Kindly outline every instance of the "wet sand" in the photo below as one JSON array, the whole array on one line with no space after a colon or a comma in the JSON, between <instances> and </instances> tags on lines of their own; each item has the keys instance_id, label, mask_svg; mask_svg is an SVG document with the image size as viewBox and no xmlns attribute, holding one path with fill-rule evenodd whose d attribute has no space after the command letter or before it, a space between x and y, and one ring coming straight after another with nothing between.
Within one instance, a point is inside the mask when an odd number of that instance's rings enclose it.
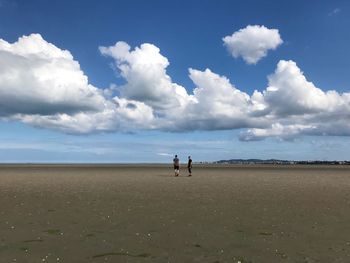
<instances>
[{"instance_id":1,"label":"wet sand","mask_svg":"<svg viewBox=\"0 0 350 263\"><path fill-rule=\"evenodd\" d=\"M41 262L229 262L316 262L350 262L350 166L194 166L192 177L185 177L184 168L180 177L172 177L173 171L170 166L159 165L109 166L30 165L11 166L1 165L0 170L0 262L36 263Z\"/></svg>"}]
</instances>

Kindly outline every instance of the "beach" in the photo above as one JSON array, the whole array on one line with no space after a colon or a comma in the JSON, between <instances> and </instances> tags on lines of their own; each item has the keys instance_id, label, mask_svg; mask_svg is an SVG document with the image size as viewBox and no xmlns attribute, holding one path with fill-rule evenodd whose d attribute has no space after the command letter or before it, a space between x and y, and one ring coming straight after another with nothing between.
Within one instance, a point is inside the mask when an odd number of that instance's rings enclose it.
<instances>
[{"instance_id":1,"label":"beach","mask_svg":"<svg viewBox=\"0 0 350 263\"><path fill-rule=\"evenodd\" d=\"M350 166L275 165L193 165L193 177L187 177L186 167L182 166L179 177L174 177L172 165L0 165L0 262L23 262L27 263L48 262L239 262L293 262L350 262Z\"/></svg>"}]
</instances>

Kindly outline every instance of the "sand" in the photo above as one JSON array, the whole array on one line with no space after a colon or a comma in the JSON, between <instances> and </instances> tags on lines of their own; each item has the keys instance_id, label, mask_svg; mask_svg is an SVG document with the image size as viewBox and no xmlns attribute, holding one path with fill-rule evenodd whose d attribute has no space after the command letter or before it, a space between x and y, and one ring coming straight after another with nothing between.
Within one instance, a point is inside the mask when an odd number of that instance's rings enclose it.
<instances>
[{"instance_id":1,"label":"sand","mask_svg":"<svg viewBox=\"0 0 350 263\"><path fill-rule=\"evenodd\" d=\"M350 166L194 166L192 177L185 177L184 168L180 177L172 177L173 172L170 166L112 165L93 166L43 165L1 165L0 170L0 262L22 262L26 263L51 262L223 262L350 262Z\"/></svg>"}]
</instances>

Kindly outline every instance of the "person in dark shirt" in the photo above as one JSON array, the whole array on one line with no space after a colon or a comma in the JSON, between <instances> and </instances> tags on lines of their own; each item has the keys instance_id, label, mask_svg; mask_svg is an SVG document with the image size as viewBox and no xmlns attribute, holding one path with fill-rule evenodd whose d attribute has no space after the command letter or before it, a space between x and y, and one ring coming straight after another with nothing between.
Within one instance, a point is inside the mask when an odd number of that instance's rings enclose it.
<instances>
[{"instance_id":1,"label":"person in dark shirt","mask_svg":"<svg viewBox=\"0 0 350 263\"><path fill-rule=\"evenodd\" d=\"M176 154L175 157L173 160L174 169L175 173L175 176L178 176L179 174L179 159Z\"/></svg>"},{"instance_id":2,"label":"person in dark shirt","mask_svg":"<svg viewBox=\"0 0 350 263\"><path fill-rule=\"evenodd\" d=\"M188 165L187 166L189 174L188 176L192 176L192 161L191 156L188 156Z\"/></svg>"}]
</instances>

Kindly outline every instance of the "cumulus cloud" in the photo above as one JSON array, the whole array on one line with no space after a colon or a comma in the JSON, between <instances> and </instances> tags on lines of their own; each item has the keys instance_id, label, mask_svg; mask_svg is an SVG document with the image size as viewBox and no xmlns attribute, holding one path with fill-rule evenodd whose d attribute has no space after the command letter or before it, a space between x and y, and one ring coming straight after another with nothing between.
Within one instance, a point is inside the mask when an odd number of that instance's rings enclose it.
<instances>
[{"instance_id":1,"label":"cumulus cloud","mask_svg":"<svg viewBox=\"0 0 350 263\"><path fill-rule=\"evenodd\" d=\"M279 115L297 115L311 113L316 113L322 111L331 110L338 106L339 101L342 99L337 92L331 91L326 93L316 87L311 82L307 81L305 77L294 61L280 61L277 66L275 73L268 77L269 85L264 93L264 97L273 113Z\"/></svg>"},{"instance_id":2,"label":"cumulus cloud","mask_svg":"<svg viewBox=\"0 0 350 263\"><path fill-rule=\"evenodd\" d=\"M126 43L121 41L112 46L108 47L100 47L99 50L103 55L112 57L115 61L116 68L119 68L120 74L127 82L124 86L120 87L122 96L126 98L143 102L158 111L176 107L182 107L188 102L189 98L185 88L175 83L173 83L170 77L166 72L169 62L167 58L160 54L160 49L154 45L146 43L132 50L130 46Z\"/></svg>"},{"instance_id":3,"label":"cumulus cloud","mask_svg":"<svg viewBox=\"0 0 350 263\"><path fill-rule=\"evenodd\" d=\"M5 116L15 113L30 114L40 114L45 115L59 113L72 113L82 111L96 111L102 109L104 105L104 99L100 94L98 89L88 83L88 78L81 70L78 62L76 62L70 52L66 50L62 50L47 42L38 34L22 37L16 42L12 44L0 39L0 115Z\"/></svg>"},{"instance_id":4,"label":"cumulus cloud","mask_svg":"<svg viewBox=\"0 0 350 263\"><path fill-rule=\"evenodd\" d=\"M189 73L190 78L196 86L193 91L192 100L182 111L182 115L187 117L176 121L178 129L201 129L205 130L226 129L249 127L253 125L261 126L263 121L255 118L254 116L250 116L251 112L257 108L259 103L255 98L237 89L225 76L221 76L213 72L209 69L202 71L190 68Z\"/></svg>"},{"instance_id":5,"label":"cumulus cloud","mask_svg":"<svg viewBox=\"0 0 350 263\"><path fill-rule=\"evenodd\" d=\"M301 134L312 135L350 135L350 125L348 124L350 119L350 93L346 92L341 94L334 90L324 91L317 87L311 82L307 80L303 73L294 61L287 61L281 60L278 64L275 72L268 77L269 83L268 87L261 93L261 103L265 105L264 114L264 118L271 122L268 128L261 129L257 128L249 129L241 134L240 140L258 140L270 137L279 137L285 139L291 138Z\"/></svg>"},{"instance_id":6,"label":"cumulus cloud","mask_svg":"<svg viewBox=\"0 0 350 263\"><path fill-rule=\"evenodd\" d=\"M146 129L151 129L153 120L153 110L148 106L141 102L128 100L122 98L114 97L111 101L107 101L104 109L96 112L81 112L73 114L67 114L41 115L37 114L33 115L15 115L13 118L36 127L42 127L60 131L67 133L78 134L94 133L101 132L130 131Z\"/></svg>"},{"instance_id":7,"label":"cumulus cloud","mask_svg":"<svg viewBox=\"0 0 350 263\"><path fill-rule=\"evenodd\" d=\"M239 89L226 77L218 74L209 69L202 70L189 68L189 77L195 86L194 90L190 93L183 87L172 81L167 71L169 60L162 55L159 48L151 44L143 44L133 49L125 42L119 42L109 47L100 47L100 53L114 59L116 69L125 82L122 86L111 85L108 89L103 90L89 84L87 77L69 51L61 49L46 41L38 33L21 38L12 44L0 39L0 117L20 121L36 127L46 128L69 133L84 133L150 130L175 131L243 129L240 139L244 141L261 140L270 137L276 137L286 140L291 140L299 135L333 135L350 136L350 93L339 93L333 90L325 91L317 87L307 78L294 61L281 60L272 74L268 76L268 87L255 91L251 95ZM116 89L119 96L114 96Z\"/></svg>"},{"instance_id":8,"label":"cumulus cloud","mask_svg":"<svg viewBox=\"0 0 350 263\"><path fill-rule=\"evenodd\" d=\"M278 63L275 73L269 76L269 86L264 92L264 97L269 106L270 110L274 115L281 116L292 116L297 115L325 117L328 116L350 117L350 93L346 92L341 94L334 90L324 91L316 87L313 83L308 81L302 72L294 61L283 61L283 60Z\"/></svg>"},{"instance_id":9,"label":"cumulus cloud","mask_svg":"<svg viewBox=\"0 0 350 263\"><path fill-rule=\"evenodd\" d=\"M188 94L185 88L173 82L166 71L170 61L160 53L160 49L151 44L143 44L133 50L126 42L117 42L114 46L106 47L99 47L100 51L103 55L111 57L115 60L115 65L121 76L126 80L126 84L120 87L121 95L126 98L140 101L151 107L158 117L156 121L156 128L164 130L177 131L202 129L206 130L223 129L229 129L241 127L251 127L254 118L247 118L248 112L259 105L258 101L250 98L250 96L234 87L227 78L214 73L209 69L202 71L190 68L189 73L190 78L196 86L192 94ZM262 121L254 120L258 123Z\"/></svg>"},{"instance_id":10,"label":"cumulus cloud","mask_svg":"<svg viewBox=\"0 0 350 263\"><path fill-rule=\"evenodd\" d=\"M283 43L283 41L277 29L268 29L267 27L258 25L248 25L247 27L235 32L230 36L226 36L223 38L224 44L231 55L235 58L242 57L244 61L248 64L255 64L261 59L267 55L268 50L273 50Z\"/></svg>"},{"instance_id":11,"label":"cumulus cloud","mask_svg":"<svg viewBox=\"0 0 350 263\"><path fill-rule=\"evenodd\" d=\"M25 122L35 126L54 129L72 133L86 133L100 131L111 131L127 129L130 127L142 129L152 121L153 115L152 109L141 102L115 97L108 100L101 90L88 83L88 78L82 71L79 64L67 50L63 50L46 41L38 33L22 37L18 41L12 44L0 39L0 116Z\"/></svg>"}]
</instances>

